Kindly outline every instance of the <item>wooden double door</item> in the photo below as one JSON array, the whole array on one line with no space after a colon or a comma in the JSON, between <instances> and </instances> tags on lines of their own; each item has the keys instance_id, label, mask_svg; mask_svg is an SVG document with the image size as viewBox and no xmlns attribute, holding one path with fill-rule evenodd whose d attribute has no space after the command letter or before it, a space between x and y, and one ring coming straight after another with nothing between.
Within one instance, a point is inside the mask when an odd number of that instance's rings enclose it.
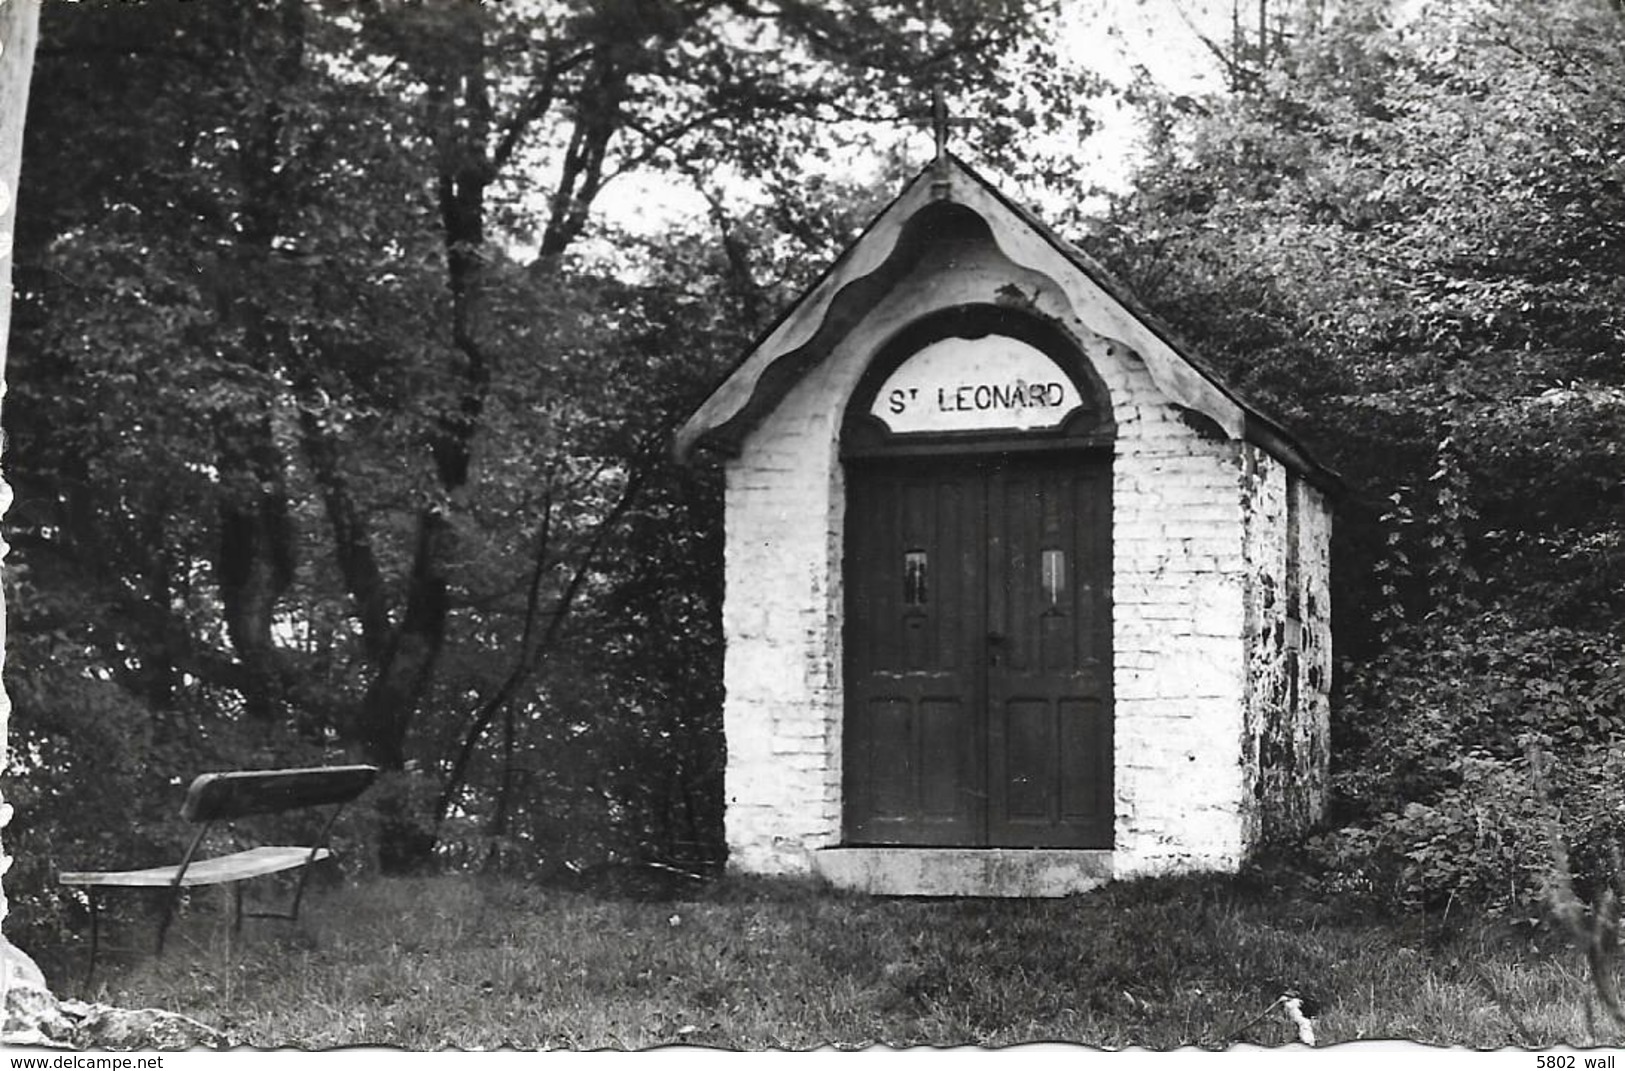
<instances>
[{"instance_id":1,"label":"wooden double door","mask_svg":"<svg viewBox=\"0 0 1625 1071\"><path fill-rule=\"evenodd\" d=\"M844 839L847 844L1018 847L1111 847L1113 823L1112 791L1110 461L1084 453L854 463L849 471L845 583L846 708L844 734Z\"/></svg>"}]
</instances>

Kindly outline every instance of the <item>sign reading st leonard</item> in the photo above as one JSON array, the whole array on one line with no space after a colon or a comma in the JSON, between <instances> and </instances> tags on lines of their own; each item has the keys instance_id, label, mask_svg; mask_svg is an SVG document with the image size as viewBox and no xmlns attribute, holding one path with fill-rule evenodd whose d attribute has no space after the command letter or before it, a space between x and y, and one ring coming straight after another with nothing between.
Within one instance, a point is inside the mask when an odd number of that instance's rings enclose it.
<instances>
[{"instance_id":1,"label":"sign reading st leonard","mask_svg":"<svg viewBox=\"0 0 1625 1071\"><path fill-rule=\"evenodd\" d=\"M1058 427L1082 402L1067 374L1048 356L1027 342L1006 336L990 335L973 339L957 337L944 338L916 352L890 375L877 393L870 412L885 423L894 434L1002 430L1036 430Z\"/></svg>"}]
</instances>

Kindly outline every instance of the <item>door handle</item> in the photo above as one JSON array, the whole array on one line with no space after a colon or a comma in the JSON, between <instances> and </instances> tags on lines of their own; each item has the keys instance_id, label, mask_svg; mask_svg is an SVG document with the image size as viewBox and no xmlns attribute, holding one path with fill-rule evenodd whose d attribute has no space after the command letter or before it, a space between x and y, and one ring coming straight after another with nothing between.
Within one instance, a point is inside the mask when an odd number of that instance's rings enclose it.
<instances>
[{"instance_id":1,"label":"door handle","mask_svg":"<svg viewBox=\"0 0 1625 1071\"><path fill-rule=\"evenodd\" d=\"M993 667L1000 664L1007 637L1001 632L994 630L987 633L988 655L988 664Z\"/></svg>"}]
</instances>

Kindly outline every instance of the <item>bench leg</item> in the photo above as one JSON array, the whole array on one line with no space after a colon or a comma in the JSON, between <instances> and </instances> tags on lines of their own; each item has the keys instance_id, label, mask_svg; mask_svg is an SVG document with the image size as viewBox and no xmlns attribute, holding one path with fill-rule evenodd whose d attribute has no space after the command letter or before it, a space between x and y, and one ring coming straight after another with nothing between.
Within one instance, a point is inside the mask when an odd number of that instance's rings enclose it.
<instances>
[{"instance_id":1,"label":"bench leg","mask_svg":"<svg viewBox=\"0 0 1625 1071\"><path fill-rule=\"evenodd\" d=\"M92 980L97 959L99 944L99 901L95 886L88 886L87 891L91 920L91 938L89 958L84 983L87 994Z\"/></svg>"},{"instance_id":2,"label":"bench leg","mask_svg":"<svg viewBox=\"0 0 1625 1071\"><path fill-rule=\"evenodd\" d=\"M182 894L180 886L175 886L166 898L166 907L158 929L156 945L156 955L162 956L164 951L168 933L179 905Z\"/></svg>"},{"instance_id":3,"label":"bench leg","mask_svg":"<svg viewBox=\"0 0 1625 1071\"><path fill-rule=\"evenodd\" d=\"M303 898L312 867L308 865L300 868L298 882L288 917L290 921L297 921Z\"/></svg>"}]
</instances>

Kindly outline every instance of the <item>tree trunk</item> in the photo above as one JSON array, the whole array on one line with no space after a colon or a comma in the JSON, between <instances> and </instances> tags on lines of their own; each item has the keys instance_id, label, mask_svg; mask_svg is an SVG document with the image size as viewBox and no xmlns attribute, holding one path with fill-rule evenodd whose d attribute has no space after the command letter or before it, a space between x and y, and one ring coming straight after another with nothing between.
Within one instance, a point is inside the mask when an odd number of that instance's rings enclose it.
<instances>
[{"instance_id":1,"label":"tree trunk","mask_svg":"<svg viewBox=\"0 0 1625 1071\"><path fill-rule=\"evenodd\" d=\"M441 414L429 443L444 500L422 511L407 588L406 607L362 706L358 736L370 759L389 769L404 769L410 727L433 681L442 654L450 611L450 564L455 556L455 531L449 511L457 509L465 494L491 375L489 362L478 335L483 310L485 194L491 177L486 152L490 113L481 25L476 20L466 28L471 38L459 52L465 65L447 74L443 90L444 124L438 156L438 195L447 261L447 284L451 299L452 358L458 383L456 403ZM407 873L428 867L436 842L431 811L418 808L415 795L403 793L393 806L381 809L379 863L386 872Z\"/></svg>"},{"instance_id":2,"label":"tree trunk","mask_svg":"<svg viewBox=\"0 0 1625 1071\"><path fill-rule=\"evenodd\" d=\"M265 412L222 415L216 428L217 460L222 476L216 568L229 638L244 666L243 695L247 714L269 732L288 710L287 693L295 675L274 639L273 626L278 602L293 584L297 551L287 488L287 463L276 443L270 414ZM284 100L298 87L305 65L305 9L303 0L282 0L273 8L257 11L244 23L241 61L251 68L264 62L270 81L241 102L246 114L236 158L247 194L232 256L237 278L252 279L264 271L289 215L296 163L283 151L288 122ZM240 325L245 342L236 359L262 376L288 364L286 330L276 326L257 295L248 301L235 293L221 295L221 321Z\"/></svg>"},{"instance_id":3,"label":"tree trunk","mask_svg":"<svg viewBox=\"0 0 1625 1071\"><path fill-rule=\"evenodd\" d=\"M244 668L243 692L246 711L252 719L268 726L284 713L287 672L272 634L277 604L293 583L296 557L295 536L285 484L286 461L274 445L269 417L257 416L251 419L232 419L220 437L221 470L229 479L219 501L219 545L216 568L227 632Z\"/></svg>"}]
</instances>

